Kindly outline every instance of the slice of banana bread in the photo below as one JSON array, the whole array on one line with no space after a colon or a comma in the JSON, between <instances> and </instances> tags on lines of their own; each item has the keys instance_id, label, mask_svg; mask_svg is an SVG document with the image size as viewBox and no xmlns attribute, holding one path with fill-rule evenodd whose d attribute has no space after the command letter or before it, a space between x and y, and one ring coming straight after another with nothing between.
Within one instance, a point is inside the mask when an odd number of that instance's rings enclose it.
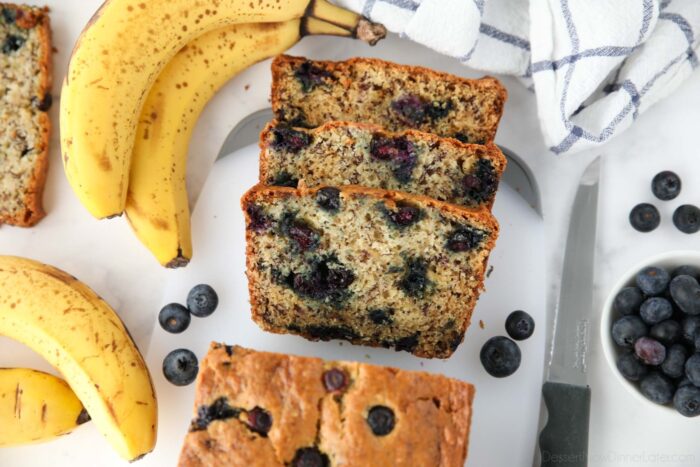
<instances>
[{"instance_id":1,"label":"slice of banana bread","mask_svg":"<svg viewBox=\"0 0 700 467\"><path fill-rule=\"evenodd\" d=\"M260 179L262 184L295 187L300 179L308 186L327 185L360 185L369 187L396 190L432 197L438 200L473 207L492 207L500 179L506 165L506 159L495 144L485 145L465 144L450 138L441 138L430 133L411 130L395 133L387 132L375 125L345 122L330 122L314 129L292 128L272 122L261 134Z\"/></svg>"},{"instance_id":2,"label":"slice of banana bread","mask_svg":"<svg viewBox=\"0 0 700 467\"><path fill-rule=\"evenodd\" d=\"M0 224L4 223L27 227L35 224L45 216L42 199L48 164L48 155L50 132L50 120L47 112L51 106L51 56L52 50L48 9L0 3L0 68L2 75L0 82Z\"/></svg>"},{"instance_id":3,"label":"slice of banana bread","mask_svg":"<svg viewBox=\"0 0 700 467\"><path fill-rule=\"evenodd\" d=\"M313 340L345 339L354 343L405 350L422 357L448 358L462 341L482 285L487 260L498 233L497 223L488 211L469 209L406 193L353 186L309 189L302 185L299 189L259 186L253 188L241 199L247 222L247 271L253 318L263 329L274 332L298 334Z\"/></svg>"},{"instance_id":4,"label":"slice of banana bread","mask_svg":"<svg viewBox=\"0 0 700 467\"><path fill-rule=\"evenodd\" d=\"M214 343L200 366L195 397L195 413L180 456L179 467L286 467L372 466L377 467L463 467L467 455L474 388L470 384L438 375L353 362L329 362L320 359L254 351Z\"/></svg>"},{"instance_id":5,"label":"slice of banana bread","mask_svg":"<svg viewBox=\"0 0 700 467\"><path fill-rule=\"evenodd\" d=\"M415 129L461 140L462 142L483 144L494 140L507 95L505 88L494 78L486 77L475 81L421 67L407 66L370 58L356 58L341 62L311 61L301 57L279 56L272 63L272 104L277 120L292 126L317 127L331 120L348 121L377 124L391 131Z\"/></svg>"}]
</instances>

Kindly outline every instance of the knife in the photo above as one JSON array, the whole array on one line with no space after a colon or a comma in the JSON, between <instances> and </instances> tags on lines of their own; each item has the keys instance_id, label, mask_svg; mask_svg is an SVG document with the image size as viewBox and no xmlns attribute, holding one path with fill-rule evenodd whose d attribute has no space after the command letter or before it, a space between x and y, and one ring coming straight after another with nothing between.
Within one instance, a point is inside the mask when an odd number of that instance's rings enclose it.
<instances>
[{"instance_id":1,"label":"knife","mask_svg":"<svg viewBox=\"0 0 700 467\"><path fill-rule=\"evenodd\" d=\"M593 282L600 167L600 161L597 157L584 171L574 201L566 244L560 291L554 314L553 326L550 336L550 344L542 392L547 411L547 422L540 434L539 441L541 466L546 467L560 466L583 467L587 466L590 404L591 393L588 383L588 363L587 358L593 308Z\"/></svg>"}]
</instances>

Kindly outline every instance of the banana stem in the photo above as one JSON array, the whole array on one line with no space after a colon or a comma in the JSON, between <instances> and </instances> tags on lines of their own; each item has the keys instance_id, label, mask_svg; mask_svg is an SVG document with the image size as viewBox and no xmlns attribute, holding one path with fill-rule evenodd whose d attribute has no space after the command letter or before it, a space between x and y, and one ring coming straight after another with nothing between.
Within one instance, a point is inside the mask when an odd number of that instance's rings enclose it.
<instances>
[{"instance_id":1,"label":"banana stem","mask_svg":"<svg viewBox=\"0 0 700 467\"><path fill-rule=\"evenodd\" d=\"M358 14L334 5L325 0L312 0L306 12L306 17L313 18L345 30L348 34L342 33L338 30L333 30L327 26L315 25L318 29L323 30L325 29L333 32L328 33L322 32L309 34L325 34L347 36L353 37L368 43L370 45L374 45L386 36L387 30L382 24L375 23L364 17Z\"/></svg>"}]
</instances>

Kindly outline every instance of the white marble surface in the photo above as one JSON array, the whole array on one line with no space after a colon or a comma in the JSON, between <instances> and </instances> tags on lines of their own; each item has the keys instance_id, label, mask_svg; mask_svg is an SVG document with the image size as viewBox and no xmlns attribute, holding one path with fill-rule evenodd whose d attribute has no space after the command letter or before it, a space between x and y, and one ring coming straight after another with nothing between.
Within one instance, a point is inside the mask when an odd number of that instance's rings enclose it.
<instances>
[{"instance_id":1,"label":"white marble surface","mask_svg":"<svg viewBox=\"0 0 700 467\"><path fill-rule=\"evenodd\" d=\"M546 151L540 136L533 96L512 78L503 79L511 94L497 141L520 153L537 175L543 196L547 240L550 248L546 261L550 272L546 286L552 295L557 287L568 217L579 175L592 157L603 154L603 166L596 299L601 304L611 283L630 266L649 255L673 249L700 249L700 237L676 232L670 221L672 210L679 202L700 203L700 162L695 137L700 119L700 75L695 75L670 97L640 117L633 128L597 151L557 158ZM116 307L135 334L141 348L146 348L162 286L169 272L160 270L136 241L122 220L99 222L90 218L72 195L61 170L56 133L46 199L50 215L36 229L24 230L5 226L0 229L0 253L30 256L64 268L86 281ZM600 350L597 334L592 334L591 383L593 390L590 454L592 466L656 465L700 466L700 423L661 411L649 410L614 381ZM217 135L234 126L241 117L267 105L266 97L269 87L267 64L259 64L233 81L220 98L207 111L195 137L201 143L193 147L198 167L191 180L193 188L200 184L211 163L210 156L217 143L211 132ZM70 436L48 444L0 451L0 466L12 457L12 466L127 465L117 460L94 429L88 425ZM374 49L340 39L308 38L292 52L321 58L375 55L406 63L425 65L467 76L480 75L425 49L393 37ZM634 203L653 200L649 188L651 177L661 169L674 169L684 178L684 191L678 202L659 203L663 218L662 226L654 233L643 235L631 230L626 218ZM96 0L49 0L58 50L56 57L56 97L73 40L100 2ZM39 358L19 345L0 339L0 366L28 365L47 368ZM531 459L522 459L522 466L531 465ZM51 114L57 122L57 104ZM229 98L237 95L235 106ZM523 404L540 404L534 400Z\"/></svg>"}]
</instances>

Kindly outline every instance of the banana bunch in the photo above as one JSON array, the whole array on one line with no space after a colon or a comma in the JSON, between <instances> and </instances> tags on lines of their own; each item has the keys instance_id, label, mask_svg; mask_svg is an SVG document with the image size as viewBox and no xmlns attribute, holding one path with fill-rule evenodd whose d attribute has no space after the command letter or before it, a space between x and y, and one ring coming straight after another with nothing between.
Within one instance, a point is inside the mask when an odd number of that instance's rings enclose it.
<instances>
[{"instance_id":1,"label":"banana bunch","mask_svg":"<svg viewBox=\"0 0 700 467\"><path fill-rule=\"evenodd\" d=\"M189 212L185 183L186 158L191 133L202 110L220 87L241 71L255 63L283 52L305 36L323 34L359 38L372 44L384 37L386 30L361 16L321 0L226 0L193 2L189 0L107 0L83 32L76 45L63 86L60 113L61 143L64 166L69 182L82 204L97 218L115 217L125 212L137 236L165 267L180 267L187 264L192 254Z\"/></svg>"},{"instance_id":2,"label":"banana bunch","mask_svg":"<svg viewBox=\"0 0 700 467\"><path fill-rule=\"evenodd\" d=\"M0 335L14 339L30 347L42 356L64 376L70 388L61 379L28 370L0 370L0 445L20 444L45 439L68 431L88 419L83 408L103 435L123 458L133 461L151 451L155 445L157 426L157 403L150 375L142 357L123 324L114 310L88 287L63 271L28 259L0 255Z\"/></svg>"}]
</instances>

